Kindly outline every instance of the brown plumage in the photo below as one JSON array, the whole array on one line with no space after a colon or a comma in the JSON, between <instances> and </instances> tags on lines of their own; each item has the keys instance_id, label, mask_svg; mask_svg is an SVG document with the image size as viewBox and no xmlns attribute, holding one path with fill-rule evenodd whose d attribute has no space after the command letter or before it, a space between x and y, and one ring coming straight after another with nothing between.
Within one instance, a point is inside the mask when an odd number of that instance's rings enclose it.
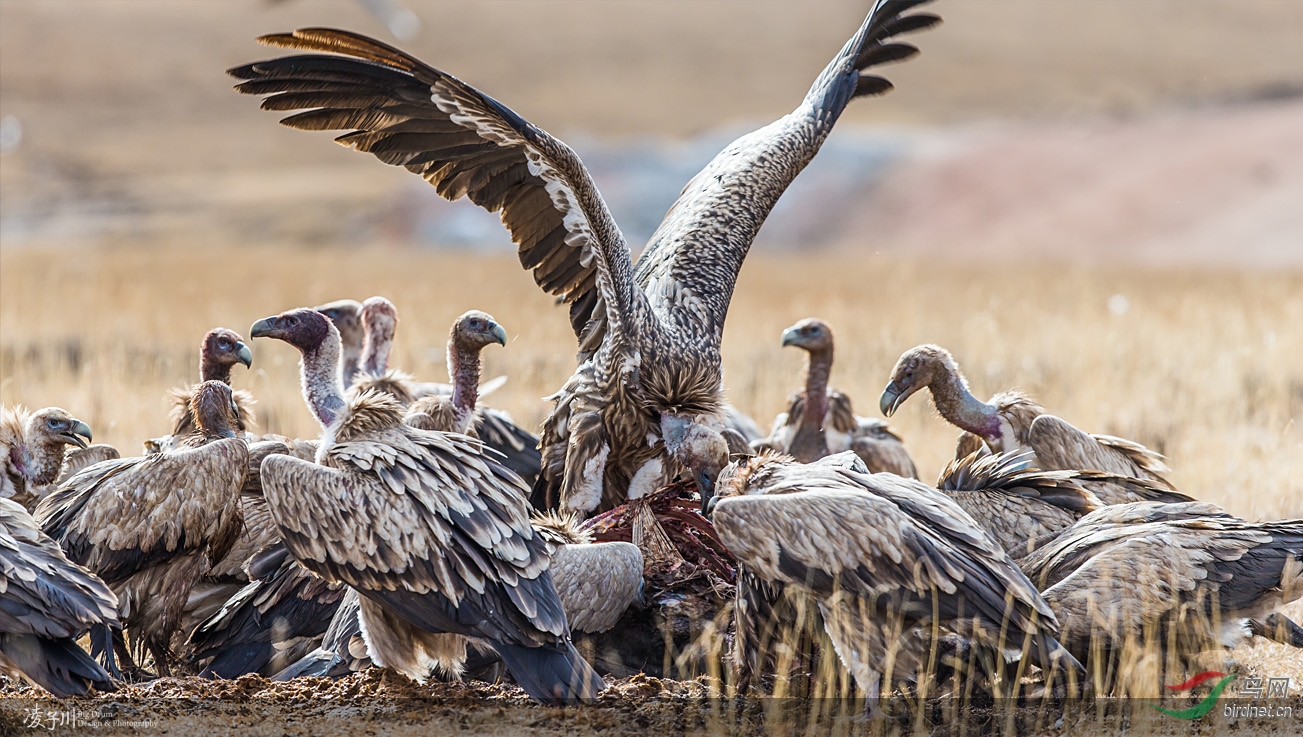
<instances>
[{"instance_id":1,"label":"brown plumage","mask_svg":"<svg viewBox=\"0 0 1303 737\"><path fill-rule=\"evenodd\" d=\"M925 662L926 653L917 652L915 634L934 622L986 646L1005 651L1024 649L1032 664L1080 670L1080 665L1057 644L1055 617L1030 582L976 522L944 494L918 482L891 474L862 474L856 457L846 452L808 465L768 453L750 460L724 475L713 508L714 529L747 573L777 589L792 587L816 601L825 629L843 663L873 703L883 675L905 678L909 666ZM755 653L739 652L738 662L756 662ZM740 643L756 642L756 633L737 635Z\"/></svg>"},{"instance_id":2,"label":"brown plumage","mask_svg":"<svg viewBox=\"0 0 1303 737\"><path fill-rule=\"evenodd\" d=\"M31 511L42 498L51 492L65 462L67 446L72 445L84 450L92 437L90 427L61 408L50 407L32 412L20 407L0 407L0 486L0 498L9 498Z\"/></svg>"},{"instance_id":3,"label":"brown plumage","mask_svg":"<svg viewBox=\"0 0 1303 737\"><path fill-rule=\"evenodd\" d=\"M200 346L200 381L218 381L231 386L231 369L238 363L251 368L252 358L251 352L238 333L224 328L214 328L205 334ZM170 435L145 441L145 452L149 453L172 448L180 439L193 433L195 427L193 414L190 408L191 397L197 385L183 388L179 387L169 390L166 396L172 407L168 415L173 427ZM232 393L237 411L235 428L240 433L253 429L255 422L254 406L256 402L249 392L235 389Z\"/></svg>"},{"instance_id":4,"label":"brown plumage","mask_svg":"<svg viewBox=\"0 0 1303 737\"><path fill-rule=\"evenodd\" d=\"M71 477L40 504L35 515L43 530L57 540L71 560L90 569L108 583L118 597L120 619L137 646L149 649L161 674L169 673L169 641L181 624L183 610L194 583L235 544L241 529L239 493L248 469L248 449L244 440L235 436L235 410L230 387L219 381L207 381L196 386L190 405L197 428L177 441L176 448L142 457L109 461L92 466ZM132 658L123 647L118 654L129 664Z\"/></svg>"},{"instance_id":5,"label":"brown plumage","mask_svg":"<svg viewBox=\"0 0 1303 737\"><path fill-rule=\"evenodd\" d=\"M1064 644L1082 659L1093 653L1113 660L1111 666L1135 662L1134 658L1154 651L1186 658L1208 649L1235 647L1250 636L1249 620L1264 620L1282 605L1303 597L1303 520L1252 523L1235 518L1210 505L1137 503L1105 508L1085 517L1020 562L1061 621Z\"/></svg>"},{"instance_id":6,"label":"brown plumage","mask_svg":"<svg viewBox=\"0 0 1303 737\"><path fill-rule=\"evenodd\" d=\"M230 70L242 93L264 95L264 109L303 111L281 120L287 126L310 130L345 130L338 142L419 174L448 199L466 198L501 217L517 245L522 263L544 290L570 305L570 322L579 341L579 368L554 397L555 407L544 425L539 495L549 504L589 513L619 505L636 474L657 459L665 481L685 470L662 436L709 417L717 420L722 408L720 340L737 273L758 229L788 184L814 156L847 103L854 97L885 92L891 84L861 70L912 56L918 49L885 39L936 24L935 15L906 15L916 2L889 0L877 2L856 34L826 68L793 113L734 142L687 185L634 266L629 247L582 163L570 148L474 88L394 48L356 34L328 29L307 29L262 37L263 43L314 53L253 63Z\"/></svg>"},{"instance_id":7,"label":"brown plumage","mask_svg":"<svg viewBox=\"0 0 1303 737\"><path fill-rule=\"evenodd\" d=\"M834 353L834 337L830 326L818 319L805 319L786 329L782 337L782 346L796 346L808 353L804 389L790 397L788 410L776 417L769 437L751 444L756 451L768 450L791 455L800 462L807 463L831 454L852 450L863 459L871 473L886 472L909 478L917 478L917 471L912 458L899 437L883 421L855 416L850 397L829 386Z\"/></svg>"},{"instance_id":8,"label":"brown plumage","mask_svg":"<svg viewBox=\"0 0 1303 737\"><path fill-rule=\"evenodd\" d=\"M962 459L948 463L936 486L973 518L1014 559L1025 554L1046 537L1070 526L1083 516L1104 506L1102 502L1078 483L1078 478L1097 474L1071 471L1040 471L1031 467L1032 454L1024 453L974 453Z\"/></svg>"},{"instance_id":9,"label":"brown plumage","mask_svg":"<svg viewBox=\"0 0 1303 737\"><path fill-rule=\"evenodd\" d=\"M389 397L368 393L346 402L338 373L339 335L327 319L312 310L294 310L255 323L251 334L282 339L300 350L305 399L325 430L316 465L285 456L267 457L262 466L263 491L289 551L303 566L329 581L344 583L361 593L360 620L372 660L421 680L436 666L456 674L465 660L466 638L483 639L498 652L517 681L534 698L550 702L592 698L604 685L571 645L565 614L549 574L544 543L528 523L527 491L515 475L492 459L477 442L461 434L420 431L403 423L401 407Z\"/></svg>"},{"instance_id":10,"label":"brown plumage","mask_svg":"<svg viewBox=\"0 0 1303 737\"><path fill-rule=\"evenodd\" d=\"M10 499L0 499L0 674L33 681L60 699L85 694L89 688L112 690L109 675L74 642L94 626L118 627L117 600L105 583L84 568L69 561L56 542L42 532L28 512Z\"/></svg>"},{"instance_id":11,"label":"brown plumage","mask_svg":"<svg viewBox=\"0 0 1303 737\"><path fill-rule=\"evenodd\" d=\"M1180 502L1190 500L1161 475L1169 471L1161 456L1135 442L1111 436L1087 434L1052 414L1027 396L1017 392L1002 392L984 404L970 393L967 382L950 353L937 345L920 345L902 354L880 399L880 409L890 417L909 396L923 388L929 389L939 415L967 433L960 440L956 458L962 458L984 446L992 451L1009 453L1029 450L1035 454L1035 466L1043 470L1093 470L1152 482L1146 487L1119 485L1106 480L1080 481L1106 504L1146 501Z\"/></svg>"}]
</instances>

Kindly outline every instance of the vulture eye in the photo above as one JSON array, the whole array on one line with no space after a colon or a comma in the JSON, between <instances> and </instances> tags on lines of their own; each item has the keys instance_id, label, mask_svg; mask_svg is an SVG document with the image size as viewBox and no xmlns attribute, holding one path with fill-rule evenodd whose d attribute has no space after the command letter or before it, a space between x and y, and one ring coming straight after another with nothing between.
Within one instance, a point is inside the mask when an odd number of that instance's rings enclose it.
<instances>
[{"instance_id":1,"label":"vulture eye","mask_svg":"<svg viewBox=\"0 0 1303 737\"><path fill-rule=\"evenodd\" d=\"M55 418L51 418L47 420L47 427L53 430L63 430L66 424L64 421Z\"/></svg>"},{"instance_id":2,"label":"vulture eye","mask_svg":"<svg viewBox=\"0 0 1303 737\"><path fill-rule=\"evenodd\" d=\"M222 339L219 343L219 347L223 350L229 350L231 346L230 342L226 339Z\"/></svg>"},{"instance_id":3,"label":"vulture eye","mask_svg":"<svg viewBox=\"0 0 1303 737\"><path fill-rule=\"evenodd\" d=\"M289 316L284 319L285 324L292 327L292 326L296 325L298 321L297 317L293 316Z\"/></svg>"}]
</instances>

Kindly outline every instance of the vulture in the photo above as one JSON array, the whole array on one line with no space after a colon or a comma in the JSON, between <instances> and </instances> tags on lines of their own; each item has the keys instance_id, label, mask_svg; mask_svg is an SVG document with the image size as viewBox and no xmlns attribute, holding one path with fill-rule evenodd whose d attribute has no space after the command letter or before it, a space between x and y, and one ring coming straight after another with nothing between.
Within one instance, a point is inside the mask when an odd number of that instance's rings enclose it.
<instances>
[{"instance_id":1,"label":"vulture","mask_svg":"<svg viewBox=\"0 0 1303 737\"><path fill-rule=\"evenodd\" d=\"M1150 648L1188 658L1208 649L1233 648L1255 633L1280 639L1296 647L1303 647L1303 630L1275 610L1303 596L1303 519L1252 523L1230 515L1214 505L1195 503L1173 504L1143 502L1107 507L1088 515L1019 562L1061 621L1064 645L1082 660L1091 653L1113 654L1132 647L1141 652ZM1284 637L1272 631L1282 624Z\"/></svg>"},{"instance_id":2,"label":"vulture","mask_svg":"<svg viewBox=\"0 0 1303 737\"><path fill-rule=\"evenodd\" d=\"M44 531L58 542L70 560L91 570L108 584L117 596L121 623L132 637L137 651L149 649L160 675L170 674L170 640L182 624L182 614L193 585L236 544L242 525L239 495L249 466L249 448L236 431L237 410L230 387L221 381L206 381L196 386L189 401L196 428L178 439L174 448L140 457L112 460L87 467L64 482L57 490L41 502L34 515ZM124 643L115 639L116 654L131 668L135 662Z\"/></svg>"},{"instance_id":3,"label":"vulture","mask_svg":"<svg viewBox=\"0 0 1303 737\"><path fill-rule=\"evenodd\" d=\"M1084 515L1104 507L1101 501L1077 482L1077 478L1091 478L1102 475L1094 472L1058 471L1042 471L1031 468L1032 456L1029 452L988 454L975 452L959 460L949 462L936 486L975 520L982 529L1015 559L1026 554L1040 542L1073 524ZM1118 479L1119 483L1129 482L1142 483L1136 480Z\"/></svg>"},{"instance_id":4,"label":"vulture","mask_svg":"<svg viewBox=\"0 0 1303 737\"><path fill-rule=\"evenodd\" d=\"M341 335L341 369L343 382L346 389L351 387L357 376L365 339L365 332L361 318L362 304L356 300L344 299L324 304L313 308L331 320Z\"/></svg>"},{"instance_id":5,"label":"vulture","mask_svg":"<svg viewBox=\"0 0 1303 737\"><path fill-rule=\"evenodd\" d=\"M829 386L834 350L834 338L830 326L818 319L805 319L786 329L782 335L782 346L796 346L808 353L804 391L791 395L787 411L776 416L769 438L752 442L752 448L757 451L769 450L790 455L800 462L808 463L831 454L852 450L863 460L871 473L886 472L909 478L918 478L914 462L900 438L882 421L854 415L851 398Z\"/></svg>"},{"instance_id":6,"label":"vulture","mask_svg":"<svg viewBox=\"0 0 1303 737\"><path fill-rule=\"evenodd\" d=\"M918 49L890 38L936 25L938 16L911 12L921 0L877 0L859 29L830 62L792 113L733 142L687 184L636 262L585 166L571 148L477 89L397 49L358 34L322 28L263 36L262 43L308 53L255 62L228 70L241 93L264 96L263 109L296 112L280 121L292 129L345 131L336 141L422 176L450 201L463 197L499 215L518 247L519 258L541 288L569 306L569 318L579 344L577 370L557 393L541 439L543 467L536 484L538 496L551 505L588 514L620 505L638 473L662 483L681 474L700 475L685 456L690 449L670 439L687 437L686 425L720 420L723 406L720 349L723 328L736 278L755 235L783 191L817 152L851 99L886 92L892 84L863 70L914 56Z\"/></svg>"},{"instance_id":7,"label":"vulture","mask_svg":"<svg viewBox=\"0 0 1303 737\"><path fill-rule=\"evenodd\" d=\"M50 407L32 412L20 406L15 408L0 407L0 462L3 466L3 474L0 478L0 498L8 498L30 510L52 490L51 486L59 479L66 460L67 446L72 445L79 449L87 449L92 436L89 426L61 408Z\"/></svg>"},{"instance_id":8,"label":"vulture","mask_svg":"<svg viewBox=\"0 0 1303 737\"><path fill-rule=\"evenodd\" d=\"M349 613L338 608L345 592L342 584L328 584L302 567L278 543L273 551L264 551L265 562L257 566L268 573L244 579L245 588L214 610L191 637L197 661L208 661L203 673L231 679L252 671L272 676L286 667L283 654L301 642L321 637L335 619L356 618L357 601ZM479 350L492 343L505 344L506 331L487 314L472 310L454 322L448 345L450 373L458 379L449 393L429 394L413 401L415 383L404 375L387 369L388 357L397 322L396 308L384 297L372 297L363 303L361 316L365 337L358 378L349 392L354 398L369 390L381 392L407 405L404 422L419 429L476 434L473 421L479 383ZM325 675L325 671L308 671L305 663L298 675ZM259 487L258 498L270 523L270 517ZM323 658L318 650L305 657L315 662ZM280 543L278 532L270 542Z\"/></svg>"},{"instance_id":9,"label":"vulture","mask_svg":"<svg viewBox=\"0 0 1303 737\"><path fill-rule=\"evenodd\" d=\"M297 309L255 322L250 334L283 340L302 352L301 373L304 396L324 430L315 465L286 455L266 458L261 469L264 493L288 551L302 566L330 582L346 584L360 593L359 621L372 661L423 682L434 668L457 675L466 660L468 637L487 643L500 655L511 674L532 698L550 703L592 699L605 684L574 649L560 598L550 576L545 543L529 524L528 488L477 441L462 434L419 430L403 423L402 407L388 396L369 392L346 400L339 374L340 335L327 318L311 310Z\"/></svg>"},{"instance_id":10,"label":"vulture","mask_svg":"<svg viewBox=\"0 0 1303 737\"><path fill-rule=\"evenodd\" d=\"M74 642L94 625L118 627L116 597L100 579L67 559L57 543L43 533L29 513L18 503L0 497L0 673L34 682L59 698L83 695L91 688L112 690L109 674Z\"/></svg>"},{"instance_id":11,"label":"vulture","mask_svg":"<svg viewBox=\"0 0 1303 737\"><path fill-rule=\"evenodd\" d=\"M1013 391L998 394L985 404L971 395L967 382L950 353L937 345L920 345L905 352L898 361L880 399L880 410L889 418L910 395L928 387L939 415L965 432L959 442L958 458L984 448L997 452L1032 451L1036 467L1043 470L1094 470L1151 482L1150 486L1120 485L1104 480L1080 482L1107 505L1141 501L1181 502L1190 500L1161 475L1169 471L1160 455L1135 442L1112 436L1086 433L1050 413L1026 395Z\"/></svg>"},{"instance_id":12,"label":"vulture","mask_svg":"<svg viewBox=\"0 0 1303 737\"><path fill-rule=\"evenodd\" d=\"M229 386L231 382L231 370L238 363L251 368L252 358L251 352L238 333L224 328L214 328L205 334L200 347L200 381L219 381ZM170 415L173 424L172 435L147 441L145 445L146 453L172 447L178 440L191 434L195 426L190 402L195 386L185 388L175 388L169 391L167 396L173 406ZM242 433L254 425L253 398L247 391L237 390L232 393L237 411L236 431Z\"/></svg>"},{"instance_id":13,"label":"vulture","mask_svg":"<svg viewBox=\"0 0 1303 737\"><path fill-rule=\"evenodd\" d=\"M920 633L935 624L1006 653L1025 651L1029 661L1047 671L1069 669L1083 673L1080 664L1057 643L1058 624L1051 609L1007 555L957 504L934 488L891 474L866 474L855 455L847 452L804 465L787 457L765 453L721 473L719 493L707 502L717 534L740 564L735 663L755 663L759 623L747 611L765 611L770 602L756 601L758 593L791 589L814 602L838 656L874 709L883 678L910 677L909 670L928 661Z\"/></svg>"}]
</instances>

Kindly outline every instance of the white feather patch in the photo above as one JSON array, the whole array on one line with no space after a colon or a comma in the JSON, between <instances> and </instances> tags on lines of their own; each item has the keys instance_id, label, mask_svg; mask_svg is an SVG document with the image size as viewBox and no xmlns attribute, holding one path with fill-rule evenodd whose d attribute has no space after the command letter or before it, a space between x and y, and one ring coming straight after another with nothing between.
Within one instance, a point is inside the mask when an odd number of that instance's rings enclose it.
<instances>
[{"instance_id":1,"label":"white feather patch","mask_svg":"<svg viewBox=\"0 0 1303 737\"><path fill-rule=\"evenodd\" d=\"M579 482L572 486L572 491L564 502L564 506L568 509L584 512L589 512L597 508L601 501L604 482L604 472L606 461L610 451L609 445L604 444L599 452L593 457L587 460L584 464Z\"/></svg>"},{"instance_id":2,"label":"white feather patch","mask_svg":"<svg viewBox=\"0 0 1303 737\"><path fill-rule=\"evenodd\" d=\"M658 458L653 458L644 464L635 474L630 483L626 497L631 501L647 495L661 487L664 481L664 470L662 460Z\"/></svg>"}]
</instances>

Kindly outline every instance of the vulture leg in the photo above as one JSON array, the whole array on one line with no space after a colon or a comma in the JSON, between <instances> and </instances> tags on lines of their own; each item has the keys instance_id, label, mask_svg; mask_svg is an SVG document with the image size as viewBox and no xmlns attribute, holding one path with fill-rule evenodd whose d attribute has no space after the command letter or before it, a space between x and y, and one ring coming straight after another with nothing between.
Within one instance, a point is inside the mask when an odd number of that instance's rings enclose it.
<instances>
[{"instance_id":1,"label":"vulture leg","mask_svg":"<svg viewBox=\"0 0 1303 737\"><path fill-rule=\"evenodd\" d=\"M121 630L115 630L103 624L92 625L89 635L91 643L91 657L100 658L107 672L116 680L122 680L123 676L117 665L117 660L115 656L115 644L122 636Z\"/></svg>"},{"instance_id":2,"label":"vulture leg","mask_svg":"<svg viewBox=\"0 0 1303 737\"><path fill-rule=\"evenodd\" d=\"M122 663L121 671L129 681L138 681L151 680L154 676L146 671L135 662L121 630L112 630L113 649L116 654L117 660Z\"/></svg>"},{"instance_id":3,"label":"vulture leg","mask_svg":"<svg viewBox=\"0 0 1303 737\"><path fill-rule=\"evenodd\" d=\"M171 676L167 643L152 639L145 644L154 660L157 673L160 678L166 678Z\"/></svg>"}]
</instances>

